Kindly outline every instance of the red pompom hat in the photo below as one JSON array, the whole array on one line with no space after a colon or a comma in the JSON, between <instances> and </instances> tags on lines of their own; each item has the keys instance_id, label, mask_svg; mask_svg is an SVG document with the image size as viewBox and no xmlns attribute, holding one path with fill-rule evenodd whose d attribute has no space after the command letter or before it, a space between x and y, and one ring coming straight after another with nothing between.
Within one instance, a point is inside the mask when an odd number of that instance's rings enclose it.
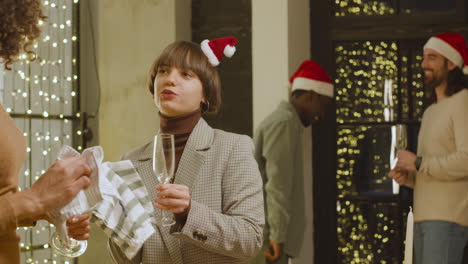
<instances>
[{"instance_id":1,"label":"red pompom hat","mask_svg":"<svg viewBox=\"0 0 468 264\"><path fill-rule=\"evenodd\" d=\"M298 90L310 90L322 95L333 97L334 93L334 88L332 80L324 69L317 63L313 61L309 60L305 60L299 67L296 72L292 75L290 79L291 87L291 91Z\"/></svg>"},{"instance_id":2,"label":"red pompom hat","mask_svg":"<svg viewBox=\"0 0 468 264\"><path fill-rule=\"evenodd\" d=\"M463 36L457 33L442 33L430 38L424 46L424 49L428 48L432 49L436 51L456 65L461 69L465 75L468 74L468 53L466 44L465 40Z\"/></svg>"},{"instance_id":3,"label":"red pompom hat","mask_svg":"<svg viewBox=\"0 0 468 264\"><path fill-rule=\"evenodd\" d=\"M201 42L201 46L202 50L207 57L211 65L215 66L219 65L220 61L222 60L223 54L228 57L232 57L236 50L235 46L237 43L237 39L231 36L230 37L226 37L210 40L207 39Z\"/></svg>"}]
</instances>

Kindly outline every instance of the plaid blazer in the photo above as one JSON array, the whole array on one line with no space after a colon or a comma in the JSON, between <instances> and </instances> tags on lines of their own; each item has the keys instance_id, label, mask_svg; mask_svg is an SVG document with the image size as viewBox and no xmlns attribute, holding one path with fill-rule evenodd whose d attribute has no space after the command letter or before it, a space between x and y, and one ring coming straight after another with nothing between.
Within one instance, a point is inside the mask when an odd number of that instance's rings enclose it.
<instances>
[{"instance_id":1,"label":"plaid blazer","mask_svg":"<svg viewBox=\"0 0 468 264\"><path fill-rule=\"evenodd\" d=\"M109 246L112 257L117 263L201 263L205 264L236 263L242 263L257 253L261 248L263 240L264 212L264 206L262 188L262 180L253 153L253 142L248 136L230 133L212 128L201 118L188 139L175 176L175 183L185 185L189 187L192 200L190 211L185 224L177 223L171 227L156 227L156 233L149 238L134 259L130 260L126 259L117 246L110 241ZM149 193L151 200L155 200L157 180L152 172L152 155L153 143L152 142L125 154L122 158L131 160L140 176Z\"/></svg>"}]
</instances>

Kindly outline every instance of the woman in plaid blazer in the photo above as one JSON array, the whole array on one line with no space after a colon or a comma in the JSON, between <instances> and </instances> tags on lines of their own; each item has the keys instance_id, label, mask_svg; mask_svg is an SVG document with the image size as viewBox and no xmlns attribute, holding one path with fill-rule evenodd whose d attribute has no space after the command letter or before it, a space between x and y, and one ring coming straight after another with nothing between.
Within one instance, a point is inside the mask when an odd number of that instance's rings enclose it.
<instances>
[{"instance_id":1,"label":"woman in plaid blazer","mask_svg":"<svg viewBox=\"0 0 468 264\"><path fill-rule=\"evenodd\" d=\"M261 177L254 157L252 140L248 136L235 134L211 128L201 117L202 113L218 111L220 104L220 82L216 66L222 56L219 51L232 55L236 40L231 37L202 42L202 46L189 42L177 42L169 45L152 65L149 76L148 87L159 110L161 132L174 134L176 143L176 170L174 184L159 185L152 171L152 161L153 141L123 155L123 159L128 159L132 161L155 204L156 210L165 210L174 213L176 224L169 227L157 227L156 233L149 238L135 258L128 260L115 244L109 242L111 255L119 263L241 263L253 256L260 250L263 242L264 208Z\"/></svg>"}]
</instances>

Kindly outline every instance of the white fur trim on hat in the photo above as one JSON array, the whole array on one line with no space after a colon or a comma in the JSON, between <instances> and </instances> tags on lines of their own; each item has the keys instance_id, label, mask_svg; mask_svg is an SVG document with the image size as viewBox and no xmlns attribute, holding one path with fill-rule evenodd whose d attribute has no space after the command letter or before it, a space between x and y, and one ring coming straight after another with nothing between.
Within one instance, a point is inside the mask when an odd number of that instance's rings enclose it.
<instances>
[{"instance_id":1,"label":"white fur trim on hat","mask_svg":"<svg viewBox=\"0 0 468 264\"><path fill-rule=\"evenodd\" d=\"M212 66L216 66L220 63L216 56L209 45L208 46L209 41L208 39L201 41L201 48L204 53L207 57L209 61Z\"/></svg>"},{"instance_id":2,"label":"white fur trim on hat","mask_svg":"<svg viewBox=\"0 0 468 264\"><path fill-rule=\"evenodd\" d=\"M443 40L436 37L431 37L424 46L424 49L429 48L434 50L438 52L460 68L463 69L464 62L462 57L460 53L454 48L449 44Z\"/></svg>"},{"instance_id":3,"label":"white fur trim on hat","mask_svg":"<svg viewBox=\"0 0 468 264\"><path fill-rule=\"evenodd\" d=\"M310 79L301 77L296 77L298 78L295 78L292 84L291 91L298 90L310 90L322 95L324 95L329 97L333 97L334 93L333 85L329 83Z\"/></svg>"},{"instance_id":4,"label":"white fur trim on hat","mask_svg":"<svg viewBox=\"0 0 468 264\"><path fill-rule=\"evenodd\" d=\"M223 52L226 57L232 57L234 54L236 50L236 47L234 46L226 45Z\"/></svg>"}]
</instances>

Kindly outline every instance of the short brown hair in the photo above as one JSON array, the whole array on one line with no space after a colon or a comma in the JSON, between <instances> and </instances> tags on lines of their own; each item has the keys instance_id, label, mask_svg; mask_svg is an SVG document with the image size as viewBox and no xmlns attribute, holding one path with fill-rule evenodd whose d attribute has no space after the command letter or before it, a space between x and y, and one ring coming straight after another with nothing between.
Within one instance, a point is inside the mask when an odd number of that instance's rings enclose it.
<instances>
[{"instance_id":1,"label":"short brown hair","mask_svg":"<svg viewBox=\"0 0 468 264\"><path fill-rule=\"evenodd\" d=\"M202 84L204 97L208 102L208 109L205 111L213 113L218 112L221 104L221 85L218 70L210 64L207 58L201 49L200 45L191 42L183 41L179 41L169 45L153 63L150 69L147 84L149 90L154 96L154 82L158 69L162 65L167 65L182 69L193 71L199 78Z\"/></svg>"},{"instance_id":2,"label":"short brown hair","mask_svg":"<svg viewBox=\"0 0 468 264\"><path fill-rule=\"evenodd\" d=\"M39 37L41 31L38 24L40 20L44 20L46 17L42 14L41 0L2 0L0 7L0 58L2 58L6 70L11 70L10 65L16 61L19 54L24 50L27 54L29 60L35 60L35 52L30 49L35 39Z\"/></svg>"}]
</instances>

